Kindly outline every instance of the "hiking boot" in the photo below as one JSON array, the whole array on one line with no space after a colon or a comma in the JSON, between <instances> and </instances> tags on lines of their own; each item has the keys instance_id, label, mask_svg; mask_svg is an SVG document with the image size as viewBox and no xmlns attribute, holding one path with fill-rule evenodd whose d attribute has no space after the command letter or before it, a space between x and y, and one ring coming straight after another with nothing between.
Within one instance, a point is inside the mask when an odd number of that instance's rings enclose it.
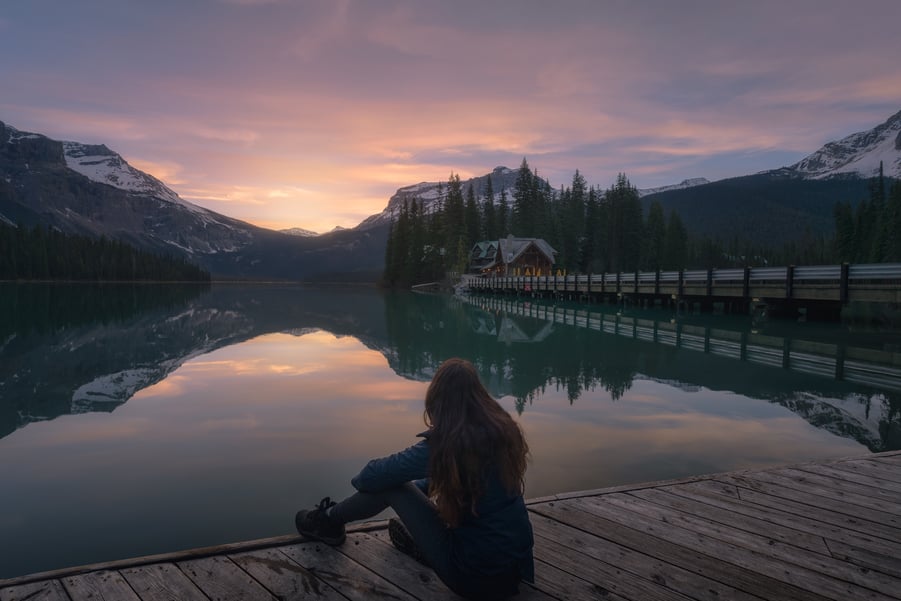
<instances>
[{"instance_id":1,"label":"hiking boot","mask_svg":"<svg viewBox=\"0 0 901 601\"><path fill-rule=\"evenodd\" d=\"M408 555L426 567L431 567L429 563L415 542L412 536L399 518L390 518L388 526L389 537L393 545L400 551Z\"/></svg>"},{"instance_id":2,"label":"hiking boot","mask_svg":"<svg viewBox=\"0 0 901 601\"><path fill-rule=\"evenodd\" d=\"M332 520L327 514L327 510L336 504L328 497L324 497L315 509L298 511L295 518L295 524L298 532L304 536L332 545L340 545L346 540L345 524Z\"/></svg>"}]
</instances>

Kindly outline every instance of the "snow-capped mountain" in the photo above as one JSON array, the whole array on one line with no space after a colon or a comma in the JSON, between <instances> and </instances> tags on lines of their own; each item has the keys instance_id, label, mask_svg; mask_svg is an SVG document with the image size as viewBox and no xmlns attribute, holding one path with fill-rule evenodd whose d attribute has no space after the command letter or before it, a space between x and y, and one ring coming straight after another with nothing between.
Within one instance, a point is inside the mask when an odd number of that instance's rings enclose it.
<instances>
[{"instance_id":1,"label":"snow-capped mountain","mask_svg":"<svg viewBox=\"0 0 901 601\"><path fill-rule=\"evenodd\" d=\"M424 210L428 212L434 209L442 186L446 194L446 182L422 182L399 188L390 199L385 209L380 213L369 217L360 224L359 229L390 223L399 213L405 199L409 200L416 199L423 201ZM513 204L512 192L519 171L503 166L497 166L491 173L460 182L465 193L471 183L477 197L482 197L482 191L487 185L487 181L490 177L494 194L493 203L497 204L505 190L508 203ZM654 188L637 190L640 197L672 190L679 190L710 183L704 178L693 178L684 180L678 184Z\"/></svg>"},{"instance_id":2,"label":"snow-capped mountain","mask_svg":"<svg viewBox=\"0 0 901 601\"><path fill-rule=\"evenodd\" d=\"M840 140L829 142L820 149L785 169L807 179L826 179L838 176L853 176L868 178L877 175L881 162L885 177L901 178L901 110L883 123L868 131L854 133Z\"/></svg>"},{"instance_id":3,"label":"snow-capped mountain","mask_svg":"<svg viewBox=\"0 0 901 601\"><path fill-rule=\"evenodd\" d=\"M373 279L381 267L386 231L355 232L335 231L321 235L288 235L219 214L186 201L156 178L133 167L121 156L106 146L57 141L40 134L25 132L0 122L0 222L27 226L42 225L65 233L117 239L144 250L182 257L209 270L214 276L251 278L303 279L322 273L366 272Z\"/></svg>"},{"instance_id":4,"label":"snow-capped mountain","mask_svg":"<svg viewBox=\"0 0 901 601\"><path fill-rule=\"evenodd\" d=\"M103 145L90 145L69 141L55 141L42 135L20 131L0 122L0 175L7 185L0 197L0 213L10 222L37 222L70 233L105 236L122 239L137 246L171 254L193 256L238 251L253 241L253 226L210 211L185 201L159 180L131 166L118 154Z\"/></svg>"},{"instance_id":5,"label":"snow-capped mountain","mask_svg":"<svg viewBox=\"0 0 901 601\"><path fill-rule=\"evenodd\" d=\"M321 235L317 232L298 227L279 230L282 233L289 235L303 237L313 237Z\"/></svg>"},{"instance_id":6,"label":"snow-capped mountain","mask_svg":"<svg viewBox=\"0 0 901 601\"><path fill-rule=\"evenodd\" d=\"M642 189L638 190L639 197L675 190L680 190L711 183L705 178L690 178L676 184L654 188Z\"/></svg>"}]
</instances>

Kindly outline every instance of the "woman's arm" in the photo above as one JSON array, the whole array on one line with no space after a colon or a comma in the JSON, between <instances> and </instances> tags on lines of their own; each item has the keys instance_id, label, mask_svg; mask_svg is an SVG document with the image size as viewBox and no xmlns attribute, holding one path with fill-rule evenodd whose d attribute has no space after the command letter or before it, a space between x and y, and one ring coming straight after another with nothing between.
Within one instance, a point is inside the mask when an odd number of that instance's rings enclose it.
<instances>
[{"instance_id":1,"label":"woman's arm","mask_svg":"<svg viewBox=\"0 0 901 601\"><path fill-rule=\"evenodd\" d=\"M379 492L397 486L406 482L426 478L428 474L429 447L425 439L403 450L386 457L371 460L351 481L352 485L360 492Z\"/></svg>"}]
</instances>

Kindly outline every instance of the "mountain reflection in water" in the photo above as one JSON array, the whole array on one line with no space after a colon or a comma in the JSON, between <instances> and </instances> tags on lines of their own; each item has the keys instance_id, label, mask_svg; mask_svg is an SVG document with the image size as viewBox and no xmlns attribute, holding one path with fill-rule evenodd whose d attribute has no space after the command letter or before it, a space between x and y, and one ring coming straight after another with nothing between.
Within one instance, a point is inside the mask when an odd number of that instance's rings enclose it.
<instances>
[{"instance_id":1,"label":"mountain reflection in water","mask_svg":"<svg viewBox=\"0 0 901 601\"><path fill-rule=\"evenodd\" d=\"M616 312L616 307L542 304L507 298L465 297L383 292L363 287L332 288L279 285L165 286L155 285L3 285L0 292L0 437L30 423L65 414L114 410L138 391L159 382L190 358L269 333L325 330L337 336L351 336L384 355L395 373L426 382L443 359L459 355L474 361L494 396L514 396L517 412L527 411L549 387L564 389L571 405L586 391L604 389L613 401L622 398L637 378L657 381L686 390L701 388L730 392L783 405L817 427L856 440L874 452L901 448L901 351L886 334L852 334L838 326L767 324L763 330L753 329L750 318L673 315L663 311Z\"/></svg>"},{"instance_id":2,"label":"mountain reflection in water","mask_svg":"<svg viewBox=\"0 0 901 601\"><path fill-rule=\"evenodd\" d=\"M328 494L337 497L351 492L350 479L367 460L413 442L422 425L422 401L428 381L442 360L463 355L477 365L486 384L525 429L533 457L526 476L526 495L533 496L900 448L897 337L814 324L752 323L751 319L672 314L659 311L617 313L615 306L540 305L516 300L381 292L374 288L236 284L205 286L0 285L0 481L0 578L68 566L286 534L293 530L293 513Z\"/></svg>"}]
</instances>

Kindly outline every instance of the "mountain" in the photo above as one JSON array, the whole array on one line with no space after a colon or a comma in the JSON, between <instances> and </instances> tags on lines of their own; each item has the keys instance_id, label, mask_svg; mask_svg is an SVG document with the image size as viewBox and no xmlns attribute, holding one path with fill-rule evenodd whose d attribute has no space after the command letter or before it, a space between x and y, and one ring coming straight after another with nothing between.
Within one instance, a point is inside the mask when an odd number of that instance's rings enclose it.
<instances>
[{"instance_id":1,"label":"mountain","mask_svg":"<svg viewBox=\"0 0 901 601\"><path fill-rule=\"evenodd\" d=\"M642 197L674 190L681 190L703 185L710 183L706 178L692 178L684 180L678 184L670 185L656 188L644 189L639 189L638 191L639 197Z\"/></svg>"},{"instance_id":2,"label":"mountain","mask_svg":"<svg viewBox=\"0 0 901 601\"><path fill-rule=\"evenodd\" d=\"M144 250L183 257L203 267L219 278L264 279L362 279L374 281L382 269L387 228L374 227L365 232L337 231L314 237L300 237L258 227L187 202L157 179L132 167L122 157L105 146L56 141L39 134L24 132L0 122L0 220L10 223L55 228L66 233L118 239Z\"/></svg>"},{"instance_id":3,"label":"mountain","mask_svg":"<svg viewBox=\"0 0 901 601\"><path fill-rule=\"evenodd\" d=\"M382 270L389 225L407 198L422 198L428 211L438 199L441 182L422 182L397 189L382 212L368 217L356 227L315 235L308 230L273 231L222 215L185 201L159 180L130 166L124 158L105 146L56 141L39 134L24 132L0 122L0 221L31 226L38 224L68 233L115 238L144 250L184 257L210 271L215 278L376 281ZM760 244L780 244L810 235L830 235L834 228L833 206L840 201L855 204L868 195L867 182L882 161L886 177L901 178L901 111L870 131L857 133L827 145L794 165L758 174L713 182L700 178L688 179L676 185L638 191L646 210L651 201L659 201L667 212L676 209L691 234L715 236L721 240L754 238ZM462 182L464 191L471 185L479 196L490 178L496 201L505 190L510 204L518 171L500 165L489 173Z\"/></svg>"},{"instance_id":4,"label":"mountain","mask_svg":"<svg viewBox=\"0 0 901 601\"><path fill-rule=\"evenodd\" d=\"M878 174L881 161L886 178L901 179L901 110L883 123L868 131L856 133L829 143L793 165L752 175L726 179L693 187L687 190L665 190L642 197L646 211L651 201L661 202L666 212L677 211L690 233L717 238L724 241L753 239L755 243L763 245L778 245L812 236L831 236L835 226L834 207L837 202L849 202L853 207L869 196L870 179Z\"/></svg>"},{"instance_id":5,"label":"mountain","mask_svg":"<svg viewBox=\"0 0 901 601\"><path fill-rule=\"evenodd\" d=\"M829 236L835 231L834 208L837 202L849 202L854 206L869 195L869 180L849 177L820 180L806 179L783 170L722 180L687 189L675 189L641 197L646 216L651 202L659 202L667 215L673 210L678 213L689 233L695 236L706 236L726 242L734 240L751 241L756 245L781 247L786 242L798 242L808 236Z\"/></svg>"},{"instance_id":6,"label":"mountain","mask_svg":"<svg viewBox=\"0 0 901 601\"><path fill-rule=\"evenodd\" d=\"M885 177L901 178L901 110L883 123L868 131L854 133L840 140L829 142L820 149L781 171L807 179L827 179L842 176L869 178L877 175L882 162Z\"/></svg>"},{"instance_id":7,"label":"mountain","mask_svg":"<svg viewBox=\"0 0 901 601\"><path fill-rule=\"evenodd\" d=\"M295 236L306 237L311 237L318 236L319 233L309 230L297 227L293 228L278 230L282 233Z\"/></svg>"},{"instance_id":8,"label":"mountain","mask_svg":"<svg viewBox=\"0 0 901 601\"><path fill-rule=\"evenodd\" d=\"M405 200L419 199L423 201L425 212L435 210L440 188L446 190L447 182L420 182L420 183L400 188L391 196L386 207L381 213L370 216L359 225L360 229L389 224L398 215ZM512 193L519 171L503 166L497 166L488 174L461 181L464 194L471 183L477 198L480 198L490 178L496 204L500 201L502 191L506 191L507 201L512 207ZM701 178L685 179L678 184L656 188L637 190L640 197L670 190L679 190L707 184L708 180Z\"/></svg>"}]
</instances>

